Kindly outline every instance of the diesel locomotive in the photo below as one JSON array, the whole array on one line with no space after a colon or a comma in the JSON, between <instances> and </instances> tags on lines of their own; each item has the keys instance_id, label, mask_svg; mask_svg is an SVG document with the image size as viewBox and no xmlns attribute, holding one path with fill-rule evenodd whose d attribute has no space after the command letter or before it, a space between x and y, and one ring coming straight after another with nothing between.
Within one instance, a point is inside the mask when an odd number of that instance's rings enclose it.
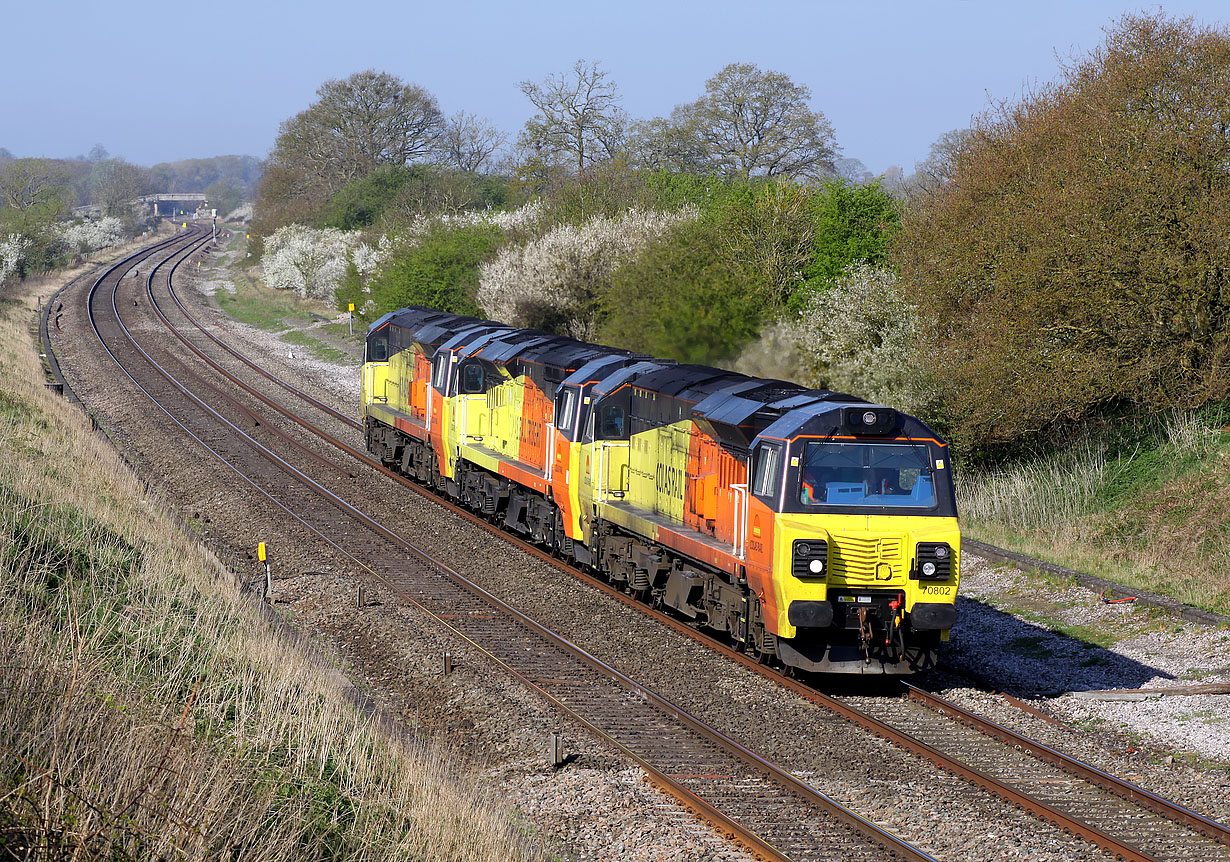
<instances>
[{"instance_id":1,"label":"diesel locomotive","mask_svg":"<svg viewBox=\"0 0 1230 862\"><path fill-rule=\"evenodd\" d=\"M386 464L644 600L726 636L761 659L801 671L904 674L930 668L954 621L960 559L960 537L947 444L916 418L849 395L663 359L415 306L387 314L369 326L362 376L362 407L368 450Z\"/></svg>"}]
</instances>

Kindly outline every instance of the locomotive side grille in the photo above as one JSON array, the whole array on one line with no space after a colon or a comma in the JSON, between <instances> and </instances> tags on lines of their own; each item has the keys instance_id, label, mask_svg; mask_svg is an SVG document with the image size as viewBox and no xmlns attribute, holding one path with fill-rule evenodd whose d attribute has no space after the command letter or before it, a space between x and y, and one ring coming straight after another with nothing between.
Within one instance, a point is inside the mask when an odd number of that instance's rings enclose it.
<instances>
[{"instance_id":1,"label":"locomotive side grille","mask_svg":"<svg viewBox=\"0 0 1230 862\"><path fill-rule=\"evenodd\" d=\"M859 535L830 534L831 541L829 556L830 573L835 578L840 578L851 584L882 584L903 577L904 573L903 549L905 543L901 537L870 537Z\"/></svg>"}]
</instances>

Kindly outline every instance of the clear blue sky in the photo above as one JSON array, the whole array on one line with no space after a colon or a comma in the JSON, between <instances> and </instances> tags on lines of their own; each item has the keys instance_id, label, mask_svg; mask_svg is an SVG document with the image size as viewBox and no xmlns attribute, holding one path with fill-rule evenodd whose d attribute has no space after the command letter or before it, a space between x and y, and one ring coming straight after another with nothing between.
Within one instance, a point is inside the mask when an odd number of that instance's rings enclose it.
<instances>
[{"instance_id":1,"label":"clear blue sky","mask_svg":"<svg viewBox=\"0 0 1230 862\"><path fill-rule=\"evenodd\" d=\"M1098 46L1105 28L1124 12L1160 7L1112 0L867 0L843 3L728 0L592 2L461 0L243 2L168 0L0 0L0 145L17 155L74 156L101 142L111 153L139 164L225 154L267 155L281 121L310 105L321 82L370 68L389 72L435 93L446 113L464 110L486 117L514 136L533 111L517 84L569 69L578 58L599 61L622 91L624 107L635 119L661 115L701 94L704 80L731 61L750 62L785 74L813 91L812 107L829 117L844 155L860 159L876 174L896 163L909 173L941 133L965 126L994 99L1013 98L1028 86L1056 78L1059 60ZM1165 11L1210 24L1230 25L1230 0L1160 3ZM152 103L176 93L186 96L180 104L154 108Z\"/></svg>"}]
</instances>

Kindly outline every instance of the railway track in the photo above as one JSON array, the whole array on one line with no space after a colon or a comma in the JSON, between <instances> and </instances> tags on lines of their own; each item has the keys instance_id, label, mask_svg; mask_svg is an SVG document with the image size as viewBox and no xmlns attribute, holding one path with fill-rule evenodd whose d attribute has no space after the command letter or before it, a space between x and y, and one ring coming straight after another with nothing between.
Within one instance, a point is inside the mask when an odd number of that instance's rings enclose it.
<instances>
[{"instance_id":1,"label":"railway track","mask_svg":"<svg viewBox=\"0 0 1230 862\"><path fill-rule=\"evenodd\" d=\"M542 696L646 769L663 787L760 854L770 859L931 860L930 856L871 823L799 779L533 621L332 492L223 413L226 406L252 422L253 415L180 359L154 355L163 349L139 320L140 300L120 295L130 287L123 275L127 267L115 267L97 281L88 295L89 318L100 342L125 375L172 424L303 529L328 544L404 600L424 610ZM146 278L146 297L154 303L154 285L174 272L202 241L192 238L165 250ZM332 537L348 535L347 548ZM143 331L148 341L143 345L135 334Z\"/></svg>"},{"instance_id":2,"label":"railway track","mask_svg":"<svg viewBox=\"0 0 1230 862\"><path fill-rule=\"evenodd\" d=\"M1167 859L1180 857L1230 859L1230 835L1224 827L1012 733L915 689L904 698L882 699L876 715L825 695L798 681L786 679L715 642L707 641L710 647L756 672L767 674L805 698L1022 807L1126 859ZM784 801L771 803L764 789L770 783L769 763L726 753L735 760L718 763L711 752L698 750L682 759L672 754L659 727L664 715L680 725L688 724L681 711L664 701L657 703L658 713L639 715L632 725L618 723L633 703L647 704L656 698L624 677L608 704L593 706L588 718L574 701L580 691L593 688L584 678L542 666L521 667L503 665L554 704L577 714L577 718L653 773L655 761L662 764L658 780L718 823L755 822L757 812L780 809L791 828L758 823L743 840L767 854L775 848L789 858L823 858L811 855L816 834L799 835L799 813ZM466 599L440 597L421 585L430 582L421 569L384 569L378 559L355 560L408 599L441 617L449 628L500 661L490 644L505 641L520 644L521 639L500 638L500 627L489 613L475 612L470 602L491 600L475 584ZM357 423L265 371L201 327L181 303L175 312L191 324L192 336L181 333L163 313L154 291L154 272L146 283L146 298L168 328L202 360L211 361L199 341L209 343L253 367L334 422L353 430ZM327 536L337 535L339 511L352 518L345 502L335 498L321 523L304 525L338 548ZM468 520L502 536L542 560L558 565L549 555L496 529L471 513L440 501ZM250 395L284 417L310 427L291 411L247 384L236 381ZM380 467L365 454L313 427L312 433L370 466ZM859 817L828 809L820 835L828 835L842 817L859 829ZM620 674L590 655L581 664L610 683ZM596 580L594 585L643 614L653 611ZM716 784L725 775L752 800L741 803ZM787 797L807 791L786 774L776 778ZM883 854L888 846L898 853L911 852L880 836L869 852ZM696 638L699 633L673 619L659 615L660 622ZM265 428L252 409L231 401L228 407ZM167 382L156 386L173 398L188 387ZM210 383L209 400L226 402L227 396ZM851 847L842 847L836 858L859 858ZM419 561L422 566L448 571L438 560ZM178 360L169 361L189 377L197 374ZM308 489L317 482L303 474L297 484ZM407 558L423 555L408 545L401 547ZM168 297L179 303L169 278L165 287ZM281 505L291 512L295 497L290 493ZM427 494L405 478L391 474L401 483ZM125 301L111 302L117 319ZM537 625L526 619L519 622L529 632ZM704 769L685 767L692 756ZM638 728L654 728L648 736L638 736ZM543 654L568 648L559 643ZM387 535L383 538L395 543L401 538ZM261 456L271 464L272 451Z\"/></svg>"}]
</instances>

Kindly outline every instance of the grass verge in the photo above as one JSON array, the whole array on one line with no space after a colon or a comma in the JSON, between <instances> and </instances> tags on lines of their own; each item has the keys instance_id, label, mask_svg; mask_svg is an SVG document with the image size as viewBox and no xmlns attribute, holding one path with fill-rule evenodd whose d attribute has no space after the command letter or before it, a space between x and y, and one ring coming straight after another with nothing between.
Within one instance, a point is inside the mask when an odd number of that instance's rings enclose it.
<instances>
[{"instance_id":1,"label":"grass verge","mask_svg":"<svg viewBox=\"0 0 1230 862\"><path fill-rule=\"evenodd\" d=\"M1194 412L1179 412L1077 444L1072 448L993 473L963 477L957 492L963 532L973 538L1179 600L1218 613L1230 613L1230 493L1230 434L1223 429L1230 423L1230 404L1222 403Z\"/></svg>"},{"instance_id":2,"label":"grass verge","mask_svg":"<svg viewBox=\"0 0 1230 862\"><path fill-rule=\"evenodd\" d=\"M447 756L391 736L375 726L345 697L334 670L276 631L212 556L177 530L79 411L44 388L42 366L30 336L36 285L28 283L0 294L0 643L0 855L17 858L202 859L345 859L500 860L525 858L527 852L506 814L448 769Z\"/></svg>"}]
</instances>

